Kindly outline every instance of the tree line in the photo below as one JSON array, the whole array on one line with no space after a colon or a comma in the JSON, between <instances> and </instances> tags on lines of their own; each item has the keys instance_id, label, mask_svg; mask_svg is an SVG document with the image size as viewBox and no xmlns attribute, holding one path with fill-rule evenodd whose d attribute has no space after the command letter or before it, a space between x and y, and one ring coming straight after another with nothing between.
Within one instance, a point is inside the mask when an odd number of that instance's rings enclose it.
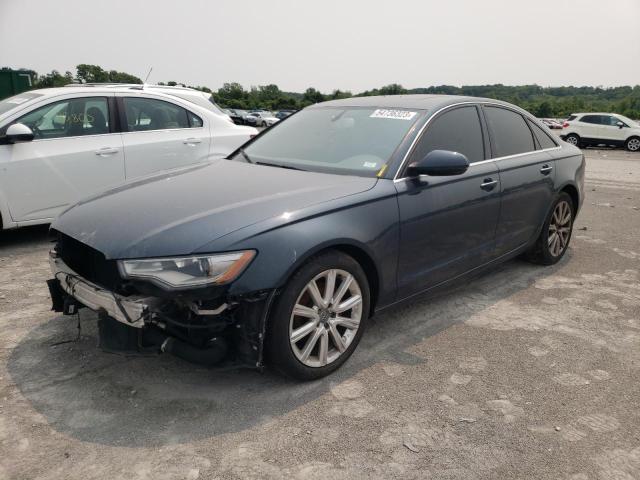
<instances>
[{"instance_id":1,"label":"tree line","mask_svg":"<svg viewBox=\"0 0 640 480\"><path fill-rule=\"evenodd\" d=\"M409 94L443 94L477 96L506 101L517 105L529 111L538 117L564 117L574 112L589 111L601 111L618 113L636 119L640 119L640 85L604 88L587 86L545 87L534 85L509 86L500 84L457 87L446 85L407 89L397 83L354 94L350 91L334 90L330 93L323 93L312 87L300 93L283 91L275 84L256 86L245 89L241 84L233 82L224 84L219 89L213 90L205 86L192 86L192 88L211 93L216 103L225 108L250 110L260 108L270 110L299 109L321 101L359 96ZM36 77L35 88L57 87L74 82L99 83L107 82L141 84L142 80L134 75L113 70L105 70L98 65L81 64L76 67L75 75L69 71L62 73L55 71ZM157 82L162 85L176 85L189 86L175 81Z\"/></svg>"}]
</instances>

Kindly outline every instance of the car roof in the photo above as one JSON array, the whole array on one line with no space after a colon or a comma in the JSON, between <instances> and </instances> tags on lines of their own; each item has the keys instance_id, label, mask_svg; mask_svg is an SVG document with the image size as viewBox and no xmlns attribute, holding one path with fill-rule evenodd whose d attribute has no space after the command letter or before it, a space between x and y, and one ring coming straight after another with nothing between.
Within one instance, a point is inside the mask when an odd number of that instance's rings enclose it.
<instances>
[{"instance_id":1,"label":"car roof","mask_svg":"<svg viewBox=\"0 0 640 480\"><path fill-rule=\"evenodd\" d=\"M351 97L346 99L334 100L324 102L316 104L307 108L340 107L368 107L409 109L430 110L442 108L447 106L459 103L470 102L478 103L487 102L504 105L513 108L514 106L508 103L493 99L477 97L450 95L426 94L411 94L409 95L397 95L375 96Z\"/></svg>"},{"instance_id":2,"label":"car roof","mask_svg":"<svg viewBox=\"0 0 640 480\"><path fill-rule=\"evenodd\" d=\"M33 92L45 95L53 95L73 93L81 93L89 91L103 93L107 92L130 93L133 91L148 91L159 92L170 95L191 95L196 96L211 95L210 93L186 87L170 86L146 84L123 84L101 83L89 83L85 84L70 84L60 87L31 90Z\"/></svg>"},{"instance_id":3,"label":"car roof","mask_svg":"<svg viewBox=\"0 0 640 480\"><path fill-rule=\"evenodd\" d=\"M582 115L620 115L620 114L609 112L582 112L578 113L572 113L571 115L579 116Z\"/></svg>"}]
</instances>

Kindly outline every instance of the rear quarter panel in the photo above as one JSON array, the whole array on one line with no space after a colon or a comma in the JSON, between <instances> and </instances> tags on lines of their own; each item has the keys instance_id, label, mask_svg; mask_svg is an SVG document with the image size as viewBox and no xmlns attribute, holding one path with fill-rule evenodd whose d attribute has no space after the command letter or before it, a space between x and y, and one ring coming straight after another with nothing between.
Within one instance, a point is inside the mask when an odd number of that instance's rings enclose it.
<instances>
[{"instance_id":1,"label":"rear quarter panel","mask_svg":"<svg viewBox=\"0 0 640 480\"><path fill-rule=\"evenodd\" d=\"M561 149L550 152L555 160L555 191L561 191L568 185L575 187L578 193L578 212L584 201L584 183L586 163L583 153L577 148L565 143L564 142Z\"/></svg>"}]
</instances>

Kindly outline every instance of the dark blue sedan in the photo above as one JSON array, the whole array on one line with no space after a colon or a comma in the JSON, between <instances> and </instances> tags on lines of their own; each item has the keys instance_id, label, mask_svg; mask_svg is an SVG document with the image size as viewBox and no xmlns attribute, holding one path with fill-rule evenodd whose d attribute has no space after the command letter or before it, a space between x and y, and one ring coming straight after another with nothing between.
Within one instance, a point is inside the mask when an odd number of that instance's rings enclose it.
<instances>
[{"instance_id":1,"label":"dark blue sedan","mask_svg":"<svg viewBox=\"0 0 640 480\"><path fill-rule=\"evenodd\" d=\"M144 179L85 200L66 211L51 225L57 241L50 258L55 278L49 282L55 310L71 313L85 306L99 313L100 346L110 350L170 352L203 365L230 359L261 368L264 363L300 380L325 376L345 362L359 343L369 318L377 312L521 254L542 266L557 263L567 251L575 218L583 200L584 157L578 149L555 138L534 116L512 105L490 99L431 95L352 98L321 103L297 112L251 140L229 158Z\"/></svg>"}]
</instances>

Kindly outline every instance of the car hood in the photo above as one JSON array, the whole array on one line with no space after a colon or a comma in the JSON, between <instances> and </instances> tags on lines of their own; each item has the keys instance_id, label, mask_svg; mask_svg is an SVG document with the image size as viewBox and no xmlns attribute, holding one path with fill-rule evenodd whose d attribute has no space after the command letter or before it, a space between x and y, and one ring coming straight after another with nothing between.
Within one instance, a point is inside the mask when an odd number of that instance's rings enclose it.
<instances>
[{"instance_id":1,"label":"car hood","mask_svg":"<svg viewBox=\"0 0 640 480\"><path fill-rule=\"evenodd\" d=\"M286 218L285 212L293 213L310 206L362 192L373 187L377 180L370 178L299 171L226 160L161 174L132 182L84 200L65 211L52 223L52 228L88 245L101 252L109 259L188 255L204 245L240 229L275 216Z\"/></svg>"}]
</instances>

